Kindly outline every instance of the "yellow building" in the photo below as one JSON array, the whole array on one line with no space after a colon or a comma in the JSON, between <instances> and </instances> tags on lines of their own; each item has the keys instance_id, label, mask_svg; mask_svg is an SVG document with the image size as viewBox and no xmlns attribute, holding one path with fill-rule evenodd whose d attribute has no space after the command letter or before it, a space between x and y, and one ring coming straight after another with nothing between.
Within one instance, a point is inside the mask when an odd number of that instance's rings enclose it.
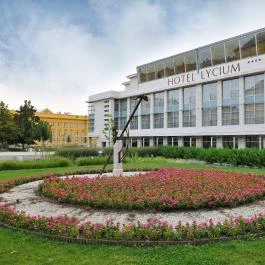
<instances>
[{"instance_id":1,"label":"yellow building","mask_svg":"<svg viewBox=\"0 0 265 265\"><path fill-rule=\"evenodd\" d=\"M53 146L76 145L87 145L88 131L88 117L83 115L75 115L56 113L51 112L48 108L40 112L36 112L36 116L39 116L40 120L48 122L50 124L52 132L52 140L45 143L46 146Z\"/></svg>"}]
</instances>

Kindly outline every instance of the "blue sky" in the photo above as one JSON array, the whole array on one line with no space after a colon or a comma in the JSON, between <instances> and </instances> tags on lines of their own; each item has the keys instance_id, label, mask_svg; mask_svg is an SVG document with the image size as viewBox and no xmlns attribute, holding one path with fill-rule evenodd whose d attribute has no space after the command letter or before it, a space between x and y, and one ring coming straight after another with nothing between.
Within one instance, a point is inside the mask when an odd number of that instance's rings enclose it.
<instances>
[{"instance_id":1,"label":"blue sky","mask_svg":"<svg viewBox=\"0 0 265 265\"><path fill-rule=\"evenodd\" d=\"M136 72L136 66L155 60L256 29L265 27L265 1L261 0L230 0L197 0L192 1L178 0L55 0L0 0L0 98L13 109L17 109L25 99L31 99L33 104L40 110L47 107L56 112L59 111L86 114L87 107L85 102L89 95L108 90L122 90L121 83L126 80L126 76Z\"/></svg>"}]
</instances>

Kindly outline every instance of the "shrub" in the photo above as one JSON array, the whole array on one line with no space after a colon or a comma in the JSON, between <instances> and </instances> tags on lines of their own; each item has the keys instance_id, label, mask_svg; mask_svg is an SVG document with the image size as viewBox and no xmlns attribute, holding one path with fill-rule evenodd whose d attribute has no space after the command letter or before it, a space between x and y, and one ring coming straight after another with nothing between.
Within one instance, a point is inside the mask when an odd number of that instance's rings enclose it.
<instances>
[{"instance_id":1,"label":"shrub","mask_svg":"<svg viewBox=\"0 0 265 265\"><path fill-rule=\"evenodd\" d=\"M46 168L61 167L66 167L70 165L71 163L72 162L65 158L51 157L53 158L49 158L40 160L35 160L15 161L4 161L0 162L0 170L9 170L28 169Z\"/></svg>"},{"instance_id":2,"label":"shrub","mask_svg":"<svg viewBox=\"0 0 265 265\"><path fill-rule=\"evenodd\" d=\"M97 165L103 165L105 162L107 158L108 157L79 157L81 158L77 158L75 162L76 164L76 165L80 166Z\"/></svg>"}]
</instances>

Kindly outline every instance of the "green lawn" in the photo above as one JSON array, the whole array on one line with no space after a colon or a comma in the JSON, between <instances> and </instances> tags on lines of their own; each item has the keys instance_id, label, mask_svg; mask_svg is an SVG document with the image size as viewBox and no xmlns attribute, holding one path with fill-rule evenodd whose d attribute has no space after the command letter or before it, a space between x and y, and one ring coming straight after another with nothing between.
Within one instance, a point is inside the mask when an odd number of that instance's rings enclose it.
<instances>
[{"instance_id":1,"label":"green lawn","mask_svg":"<svg viewBox=\"0 0 265 265\"><path fill-rule=\"evenodd\" d=\"M207 264L211 265L226 264L238 264L242 265L247 264L265 264L265 238L248 241L234 241L194 247L190 246L147 247L123 247L97 246L70 244L53 241L17 232L12 231L8 229L0 228L0 264L22 264L33 265L42 264L126 264L177 264L202 265ZM252 169L241 167L230 167L208 166L194 164L176 163L176 161L161 158L149 159L140 158L131 160L123 167L128 168L134 167L138 168L143 167L150 167L154 168L176 166L184 168L198 168L202 169L209 168L213 169L256 173L265 175L265 169ZM42 169L3 171L0 172L0 180L5 180L20 176L24 176L40 174L50 172L62 172L79 169L84 167L73 166L74 167ZM90 166L94 168L99 166Z\"/></svg>"}]
</instances>

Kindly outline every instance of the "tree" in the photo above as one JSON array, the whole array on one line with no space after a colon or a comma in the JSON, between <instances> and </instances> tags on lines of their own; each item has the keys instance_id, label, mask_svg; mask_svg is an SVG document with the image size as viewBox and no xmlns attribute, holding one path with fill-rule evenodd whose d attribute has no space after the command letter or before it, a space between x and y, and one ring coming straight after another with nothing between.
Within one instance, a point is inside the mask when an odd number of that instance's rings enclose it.
<instances>
[{"instance_id":1,"label":"tree","mask_svg":"<svg viewBox=\"0 0 265 265\"><path fill-rule=\"evenodd\" d=\"M6 148L5 147L9 144L13 143L17 140L18 134L18 129L12 115L8 109L8 105L6 105L2 100L0 103L0 149Z\"/></svg>"},{"instance_id":2,"label":"tree","mask_svg":"<svg viewBox=\"0 0 265 265\"><path fill-rule=\"evenodd\" d=\"M68 144L71 143L71 138L69 134L68 135L66 141Z\"/></svg>"},{"instance_id":3,"label":"tree","mask_svg":"<svg viewBox=\"0 0 265 265\"><path fill-rule=\"evenodd\" d=\"M37 125L38 125L40 121L39 117L35 115L36 111L35 107L31 105L31 101L29 100L30 101L24 100L24 105L20 106L19 110L16 111L15 117L15 121L17 125L18 129L18 142L22 144L22 148L24 149L25 145L29 145L34 143L34 140L38 140L39 135L38 134L38 130Z\"/></svg>"},{"instance_id":4,"label":"tree","mask_svg":"<svg viewBox=\"0 0 265 265\"><path fill-rule=\"evenodd\" d=\"M105 122L104 129L102 131L108 143L109 147L110 148L112 144L116 141L117 135L117 130L115 126L114 120L111 114L108 114L106 124Z\"/></svg>"},{"instance_id":5,"label":"tree","mask_svg":"<svg viewBox=\"0 0 265 265\"><path fill-rule=\"evenodd\" d=\"M33 140L37 140L41 141L44 146L45 141L53 139L52 138L51 128L48 122L44 121L40 121L36 126L36 130L37 130L35 139Z\"/></svg>"}]
</instances>

